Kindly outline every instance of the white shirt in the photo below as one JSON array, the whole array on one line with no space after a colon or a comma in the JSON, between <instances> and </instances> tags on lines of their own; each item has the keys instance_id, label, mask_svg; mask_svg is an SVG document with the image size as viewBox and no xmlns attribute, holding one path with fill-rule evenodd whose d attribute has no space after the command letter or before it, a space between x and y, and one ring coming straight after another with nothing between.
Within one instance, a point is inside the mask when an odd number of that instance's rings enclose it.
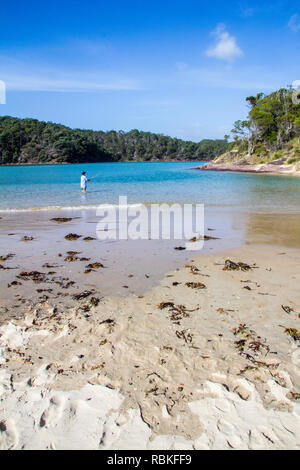
<instances>
[{"instance_id":1,"label":"white shirt","mask_svg":"<svg viewBox=\"0 0 300 470\"><path fill-rule=\"evenodd\" d=\"M87 179L85 175L82 175L81 178L81 188L84 188L85 190L87 183Z\"/></svg>"}]
</instances>

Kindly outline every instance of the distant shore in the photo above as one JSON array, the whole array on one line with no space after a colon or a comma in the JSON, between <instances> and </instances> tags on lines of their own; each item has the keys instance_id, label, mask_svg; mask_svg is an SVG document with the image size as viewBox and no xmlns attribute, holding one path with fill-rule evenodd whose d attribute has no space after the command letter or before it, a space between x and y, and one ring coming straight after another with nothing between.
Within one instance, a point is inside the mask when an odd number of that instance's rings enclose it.
<instances>
[{"instance_id":1,"label":"distant shore","mask_svg":"<svg viewBox=\"0 0 300 470\"><path fill-rule=\"evenodd\" d=\"M195 161L202 161L204 162L208 160L199 160L177 159L167 160L161 159L155 159L151 160L132 160L110 161L111 160L104 161L100 161L94 162L96 161L74 162L33 162L11 163L0 163L0 167L3 166L25 166L48 165L77 165L105 163L160 163L165 162L163 163L171 162L169 163L176 162L189 162L193 163Z\"/></svg>"},{"instance_id":2,"label":"distant shore","mask_svg":"<svg viewBox=\"0 0 300 470\"><path fill-rule=\"evenodd\" d=\"M199 166L193 169L206 171L235 172L263 174L288 175L296 176L300 176L300 171L296 169L296 166L292 164L288 165L280 165L275 163L255 164L242 164L231 162L233 163L217 163L209 162L209 163Z\"/></svg>"}]
</instances>

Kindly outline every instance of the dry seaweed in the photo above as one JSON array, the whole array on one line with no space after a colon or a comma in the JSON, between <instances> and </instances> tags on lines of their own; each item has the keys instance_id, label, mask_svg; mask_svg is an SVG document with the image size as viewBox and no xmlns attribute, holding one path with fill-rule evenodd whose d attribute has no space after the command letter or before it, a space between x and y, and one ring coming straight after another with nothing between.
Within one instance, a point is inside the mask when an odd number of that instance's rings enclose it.
<instances>
[{"instance_id":1,"label":"dry seaweed","mask_svg":"<svg viewBox=\"0 0 300 470\"><path fill-rule=\"evenodd\" d=\"M13 281L6 287L10 288L12 286L22 285L22 283L18 281Z\"/></svg>"},{"instance_id":2,"label":"dry seaweed","mask_svg":"<svg viewBox=\"0 0 300 470\"><path fill-rule=\"evenodd\" d=\"M200 240L206 240L204 241L211 240L215 240L219 239L219 238L206 235L200 235L197 237L193 237L188 241L192 242L196 242Z\"/></svg>"},{"instance_id":3,"label":"dry seaweed","mask_svg":"<svg viewBox=\"0 0 300 470\"><path fill-rule=\"evenodd\" d=\"M220 308L217 309L218 313L220 314L224 314L228 315L229 312L234 312L234 310L232 309L225 309L220 307Z\"/></svg>"},{"instance_id":4,"label":"dry seaweed","mask_svg":"<svg viewBox=\"0 0 300 470\"><path fill-rule=\"evenodd\" d=\"M99 302L100 304L100 299L95 297L92 297L90 300L91 305L95 306L94 307L98 306Z\"/></svg>"},{"instance_id":5,"label":"dry seaweed","mask_svg":"<svg viewBox=\"0 0 300 470\"><path fill-rule=\"evenodd\" d=\"M15 254L9 253L9 254L1 256L0 257L0 261L4 262L8 260L9 259L10 259L15 256Z\"/></svg>"},{"instance_id":6,"label":"dry seaweed","mask_svg":"<svg viewBox=\"0 0 300 470\"><path fill-rule=\"evenodd\" d=\"M279 367L280 363L267 363L263 361L258 361L256 360L251 356L249 354L247 358L254 364L258 367L265 367L268 369L275 370Z\"/></svg>"},{"instance_id":7,"label":"dry seaweed","mask_svg":"<svg viewBox=\"0 0 300 470\"><path fill-rule=\"evenodd\" d=\"M111 326L114 326L115 325L115 321L112 319L108 318L108 319L101 321L100 324L107 324Z\"/></svg>"},{"instance_id":8,"label":"dry seaweed","mask_svg":"<svg viewBox=\"0 0 300 470\"><path fill-rule=\"evenodd\" d=\"M25 241L25 242L34 240L35 239L31 236L26 236L25 234L21 240L21 241Z\"/></svg>"},{"instance_id":9,"label":"dry seaweed","mask_svg":"<svg viewBox=\"0 0 300 470\"><path fill-rule=\"evenodd\" d=\"M90 306L86 304L81 307L79 308L85 312L89 312L91 308L90 307Z\"/></svg>"},{"instance_id":10,"label":"dry seaweed","mask_svg":"<svg viewBox=\"0 0 300 470\"><path fill-rule=\"evenodd\" d=\"M78 258L75 256L67 256L65 259L66 262L73 262L77 261Z\"/></svg>"},{"instance_id":11,"label":"dry seaweed","mask_svg":"<svg viewBox=\"0 0 300 470\"><path fill-rule=\"evenodd\" d=\"M76 240L82 237L82 235L75 234L71 233L68 234L64 237L65 239L70 241L72 240Z\"/></svg>"},{"instance_id":12,"label":"dry seaweed","mask_svg":"<svg viewBox=\"0 0 300 470\"><path fill-rule=\"evenodd\" d=\"M157 307L161 310L168 307L175 307L175 306L173 302L161 302Z\"/></svg>"},{"instance_id":13,"label":"dry seaweed","mask_svg":"<svg viewBox=\"0 0 300 470\"><path fill-rule=\"evenodd\" d=\"M252 269L253 268L249 265L245 263L241 262L235 262L231 261L233 260L227 259L223 268L223 270L238 270L247 271Z\"/></svg>"},{"instance_id":14,"label":"dry seaweed","mask_svg":"<svg viewBox=\"0 0 300 470\"><path fill-rule=\"evenodd\" d=\"M214 237L206 235L205 234L203 238L206 242L206 240L212 240L210 239L215 240L220 239L218 237Z\"/></svg>"},{"instance_id":15,"label":"dry seaweed","mask_svg":"<svg viewBox=\"0 0 300 470\"><path fill-rule=\"evenodd\" d=\"M268 351L269 353L270 349L268 345L263 343L260 341L255 340L250 342L248 348L255 352L262 352L262 351L264 348L267 353Z\"/></svg>"},{"instance_id":16,"label":"dry seaweed","mask_svg":"<svg viewBox=\"0 0 300 470\"><path fill-rule=\"evenodd\" d=\"M59 218L52 218L49 220L54 221L59 223L63 223L68 222L72 220L72 218L60 217L62 218L57 217Z\"/></svg>"},{"instance_id":17,"label":"dry seaweed","mask_svg":"<svg viewBox=\"0 0 300 470\"><path fill-rule=\"evenodd\" d=\"M24 272L20 272L18 276L16 277L25 280L32 280L36 283L46 282L47 280L45 273L43 273L36 271L27 272L23 271Z\"/></svg>"},{"instance_id":18,"label":"dry seaweed","mask_svg":"<svg viewBox=\"0 0 300 470\"><path fill-rule=\"evenodd\" d=\"M249 330L249 326L248 328L246 324L240 324L238 328L234 328L232 329L233 333L235 336L239 334L243 334L244 335L248 338L252 337L253 338L256 334L254 330Z\"/></svg>"},{"instance_id":19,"label":"dry seaweed","mask_svg":"<svg viewBox=\"0 0 300 470\"><path fill-rule=\"evenodd\" d=\"M194 336L190 333L185 333L188 331L186 330L178 331L178 329L175 333L176 335L179 339L183 339L186 343L191 343L192 341L192 336Z\"/></svg>"},{"instance_id":20,"label":"dry seaweed","mask_svg":"<svg viewBox=\"0 0 300 470\"><path fill-rule=\"evenodd\" d=\"M105 362L102 363L98 365L94 366L91 367L92 372L94 370L98 370L103 368L105 364Z\"/></svg>"},{"instance_id":21,"label":"dry seaweed","mask_svg":"<svg viewBox=\"0 0 300 470\"><path fill-rule=\"evenodd\" d=\"M71 297L75 300L80 300L88 297L93 294L93 291L89 291L87 290L80 293L76 294L75 294Z\"/></svg>"},{"instance_id":22,"label":"dry seaweed","mask_svg":"<svg viewBox=\"0 0 300 470\"><path fill-rule=\"evenodd\" d=\"M189 310L183 305L176 305L172 302L161 302L157 307L161 310L167 308L168 308L170 313L171 313L170 318L170 320L174 322L176 324L180 324L179 321L190 316L189 313L190 312L196 311L198 309Z\"/></svg>"},{"instance_id":23,"label":"dry seaweed","mask_svg":"<svg viewBox=\"0 0 300 470\"><path fill-rule=\"evenodd\" d=\"M293 308L290 308L292 307L281 305L283 306L281 306L284 311L289 314L292 312L294 312Z\"/></svg>"},{"instance_id":24,"label":"dry seaweed","mask_svg":"<svg viewBox=\"0 0 300 470\"><path fill-rule=\"evenodd\" d=\"M246 341L248 340L244 339L240 339L240 340L235 341L235 343L234 343L237 349L241 352L243 352L245 347Z\"/></svg>"},{"instance_id":25,"label":"dry seaweed","mask_svg":"<svg viewBox=\"0 0 300 470\"><path fill-rule=\"evenodd\" d=\"M69 278L64 278L60 276L57 277L53 277L51 281L55 283L64 289L66 289L74 285L75 283L75 281L70 281Z\"/></svg>"},{"instance_id":26,"label":"dry seaweed","mask_svg":"<svg viewBox=\"0 0 300 470\"><path fill-rule=\"evenodd\" d=\"M16 269L18 268L6 267L1 264L0 265L0 270L5 270Z\"/></svg>"},{"instance_id":27,"label":"dry seaweed","mask_svg":"<svg viewBox=\"0 0 300 470\"><path fill-rule=\"evenodd\" d=\"M86 269L95 269L104 268L103 264L99 262L93 262L86 266Z\"/></svg>"},{"instance_id":28,"label":"dry seaweed","mask_svg":"<svg viewBox=\"0 0 300 470\"><path fill-rule=\"evenodd\" d=\"M294 341L300 341L300 331L295 328L287 328L283 326L281 326L285 329L285 333L286 333L294 339Z\"/></svg>"},{"instance_id":29,"label":"dry seaweed","mask_svg":"<svg viewBox=\"0 0 300 470\"><path fill-rule=\"evenodd\" d=\"M240 324L238 328L234 328L233 331L234 335L244 335L244 337L239 340L235 341L235 346L238 350L240 355L244 357L252 363L257 367L265 367L269 369L277 369L281 363L267 363L263 361L257 359L247 352L249 349L256 356L261 356L262 354L266 357L269 353L272 354L278 354L275 352L271 352L269 347L265 342L261 341L261 338L254 331L249 329L245 324ZM252 368L248 366L239 373L241 374Z\"/></svg>"},{"instance_id":30,"label":"dry seaweed","mask_svg":"<svg viewBox=\"0 0 300 470\"><path fill-rule=\"evenodd\" d=\"M87 242L96 240L97 239L89 236L86 237L82 239Z\"/></svg>"},{"instance_id":31,"label":"dry seaweed","mask_svg":"<svg viewBox=\"0 0 300 470\"><path fill-rule=\"evenodd\" d=\"M195 289L204 289L206 288L205 284L204 284L200 282L186 282L185 285L190 288Z\"/></svg>"},{"instance_id":32,"label":"dry seaweed","mask_svg":"<svg viewBox=\"0 0 300 470\"><path fill-rule=\"evenodd\" d=\"M185 265L186 268L190 268L190 272L195 275L199 274L200 272L200 270L194 265Z\"/></svg>"}]
</instances>

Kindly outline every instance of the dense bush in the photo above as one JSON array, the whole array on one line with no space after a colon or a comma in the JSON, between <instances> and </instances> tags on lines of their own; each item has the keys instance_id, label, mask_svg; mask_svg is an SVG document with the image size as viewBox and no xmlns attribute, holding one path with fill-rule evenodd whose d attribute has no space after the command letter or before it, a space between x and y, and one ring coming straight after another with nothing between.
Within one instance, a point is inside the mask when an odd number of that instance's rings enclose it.
<instances>
[{"instance_id":1,"label":"dense bush","mask_svg":"<svg viewBox=\"0 0 300 470\"><path fill-rule=\"evenodd\" d=\"M111 161L190 160L210 160L226 151L228 144L226 140L203 140L198 143L173 138L159 134L134 130L126 133L122 131L111 131L107 132L99 131L72 129L57 124L30 119L21 119L5 116L0 118L0 164L45 163L73 163Z\"/></svg>"}]
</instances>

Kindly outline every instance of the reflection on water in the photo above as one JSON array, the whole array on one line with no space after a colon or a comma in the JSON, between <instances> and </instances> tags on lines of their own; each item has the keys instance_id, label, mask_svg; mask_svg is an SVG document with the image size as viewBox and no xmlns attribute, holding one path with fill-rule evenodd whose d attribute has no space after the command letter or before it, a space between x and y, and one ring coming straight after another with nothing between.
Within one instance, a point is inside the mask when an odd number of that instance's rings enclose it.
<instances>
[{"instance_id":1,"label":"reflection on water","mask_svg":"<svg viewBox=\"0 0 300 470\"><path fill-rule=\"evenodd\" d=\"M300 248L300 218L299 214L273 214L253 213L249 213L245 223L245 241L249 244L260 244L265 243L293 248Z\"/></svg>"}]
</instances>

